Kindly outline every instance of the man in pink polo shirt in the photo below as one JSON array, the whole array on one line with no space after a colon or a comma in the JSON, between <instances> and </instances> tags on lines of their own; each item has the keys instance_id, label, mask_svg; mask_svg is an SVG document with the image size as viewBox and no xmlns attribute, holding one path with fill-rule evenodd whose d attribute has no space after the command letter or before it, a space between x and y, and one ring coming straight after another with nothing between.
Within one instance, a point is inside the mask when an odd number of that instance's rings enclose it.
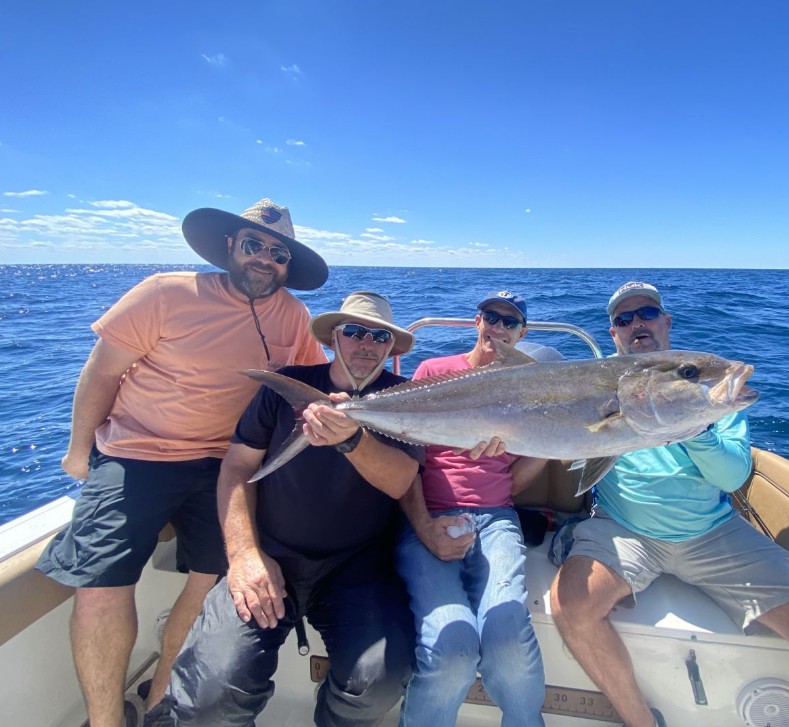
<instances>
[{"instance_id":1,"label":"man in pink polo shirt","mask_svg":"<svg viewBox=\"0 0 789 727\"><path fill-rule=\"evenodd\" d=\"M503 444L494 436L489 443L481 443L468 453L435 446L426 447L424 470L400 502L409 520L397 546L397 568L407 587L417 630L416 665L404 699L400 727L452 727L459 709L479 670L488 693L503 712L503 727L542 727L541 707L544 699L544 675L541 656L526 605L525 569L526 549L511 495L529 484L545 465L545 460L506 455ZM440 376L493 363L496 356L496 342L514 346L526 335L526 304L522 297L505 290L488 296L480 302L475 320L478 333L477 343L469 353L427 360L416 369L414 380Z\"/></svg>"},{"instance_id":2,"label":"man in pink polo shirt","mask_svg":"<svg viewBox=\"0 0 789 727\"><path fill-rule=\"evenodd\" d=\"M114 727L138 723L142 707L135 695L124 698L126 671L136 635L135 586L165 524L173 522L189 575L164 629L162 653L148 696L149 708L162 699L174 659L210 588L227 567L216 504L216 481L235 424L260 385L238 372L247 368L275 370L290 364L310 365L326 362L322 347L309 333L310 314L305 305L284 288L309 291L320 287L328 277L327 265L317 253L295 240L289 210L265 198L239 215L208 208L192 211L182 223L185 240L202 257L225 272L156 274L139 283L92 325L99 338L81 374L75 391L70 444L61 466L69 475L86 481L75 507L72 523L59 534L41 556L37 567L55 580L76 588L71 635L75 665L92 727Z\"/></svg>"}]
</instances>

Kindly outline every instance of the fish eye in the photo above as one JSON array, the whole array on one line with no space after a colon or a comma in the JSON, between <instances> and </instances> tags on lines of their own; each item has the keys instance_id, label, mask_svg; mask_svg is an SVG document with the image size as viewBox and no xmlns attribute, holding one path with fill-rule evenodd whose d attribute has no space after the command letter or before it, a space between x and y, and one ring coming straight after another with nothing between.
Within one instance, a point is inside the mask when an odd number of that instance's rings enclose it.
<instances>
[{"instance_id":1,"label":"fish eye","mask_svg":"<svg viewBox=\"0 0 789 727\"><path fill-rule=\"evenodd\" d=\"M697 378L699 374L699 371L697 367L693 365L687 365L679 368L678 373L681 378L689 380Z\"/></svg>"}]
</instances>

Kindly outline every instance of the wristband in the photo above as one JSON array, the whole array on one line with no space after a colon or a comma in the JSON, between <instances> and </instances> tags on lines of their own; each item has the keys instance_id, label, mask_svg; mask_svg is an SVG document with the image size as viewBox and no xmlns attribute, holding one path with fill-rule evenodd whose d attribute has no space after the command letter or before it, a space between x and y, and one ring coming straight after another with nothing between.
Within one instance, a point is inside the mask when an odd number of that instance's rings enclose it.
<instances>
[{"instance_id":1,"label":"wristband","mask_svg":"<svg viewBox=\"0 0 789 727\"><path fill-rule=\"evenodd\" d=\"M343 454L347 454L353 451L357 447L362 437L363 429L360 425L357 430L347 439L334 446L335 450Z\"/></svg>"}]
</instances>

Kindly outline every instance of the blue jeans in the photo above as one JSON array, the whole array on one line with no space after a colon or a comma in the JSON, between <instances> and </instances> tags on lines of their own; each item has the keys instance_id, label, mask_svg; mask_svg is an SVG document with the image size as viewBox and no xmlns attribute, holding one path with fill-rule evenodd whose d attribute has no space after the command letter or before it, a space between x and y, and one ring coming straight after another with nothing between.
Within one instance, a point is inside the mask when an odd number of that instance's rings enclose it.
<instances>
[{"instance_id":1,"label":"blue jeans","mask_svg":"<svg viewBox=\"0 0 789 727\"><path fill-rule=\"evenodd\" d=\"M453 727L460 707L479 670L488 693L503 712L502 727L540 727L544 724L541 714L545 691L542 659L526 605L525 573L526 551L517 515L513 508L473 508L471 513L476 525L477 537L463 559L447 562L439 560L422 544L409 524L404 527L397 548L397 567L407 586L417 631L416 664L401 711L400 727ZM453 515L469 510L461 507L436 514Z\"/></svg>"}]
</instances>

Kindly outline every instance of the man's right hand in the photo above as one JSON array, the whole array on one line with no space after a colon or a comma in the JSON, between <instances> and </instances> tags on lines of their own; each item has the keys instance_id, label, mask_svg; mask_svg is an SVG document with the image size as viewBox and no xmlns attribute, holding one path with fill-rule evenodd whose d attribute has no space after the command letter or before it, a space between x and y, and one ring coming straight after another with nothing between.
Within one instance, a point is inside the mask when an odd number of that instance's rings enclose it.
<instances>
[{"instance_id":1,"label":"man's right hand","mask_svg":"<svg viewBox=\"0 0 789 727\"><path fill-rule=\"evenodd\" d=\"M458 560L464 558L468 549L477 537L474 532L468 533L456 538L451 537L447 532L447 528L452 525L457 526L461 524L461 520L456 516L445 515L430 519L418 528L417 534L420 539L433 555L443 561Z\"/></svg>"},{"instance_id":2,"label":"man's right hand","mask_svg":"<svg viewBox=\"0 0 789 727\"><path fill-rule=\"evenodd\" d=\"M71 477L78 480L84 480L88 478L89 469L88 458L81 456L75 456L68 453L61 460L62 469Z\"/></svg>"},{"instance_id":3,"label":"man's right hand","mask_svg":"<svg viewBox=\"0 0 789 727\"><path fill-rule=\"evenodd\" d=\"M230 559L227 579L228 587L239 617L246 623L253 617L261 628L273 628L285 614L284 600L287 596L284 579L280 566L274 559L257 549L250 549L241 552Z\"/></svg>"}]
</instances>

